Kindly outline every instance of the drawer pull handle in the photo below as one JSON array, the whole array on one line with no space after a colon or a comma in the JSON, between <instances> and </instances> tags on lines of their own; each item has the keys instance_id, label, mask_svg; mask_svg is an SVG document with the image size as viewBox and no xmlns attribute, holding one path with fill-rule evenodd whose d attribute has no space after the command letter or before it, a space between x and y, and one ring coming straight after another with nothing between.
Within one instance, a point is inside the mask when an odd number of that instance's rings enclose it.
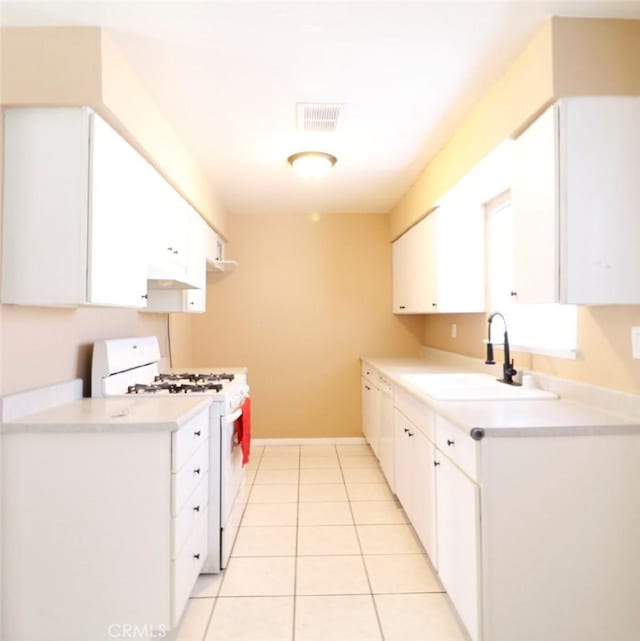
<instances>
[{"instance_id":1,"label":"drawer pull handle","mask_svg":"<svg viewBox=\"0 0 640 641\"><path fill-rule=\"evenodd\" d=\"M194 559L198 560L199 558L200 560L200 555L201 554L197 553L193 555Z\"/></svg>"},{"instance_id":2,"label":"drawer pull handle","mask_svg":"<svg viewBox=\"0 0 640 641\"><path fill-rule=\"evenodd\" d=\"M435 467L439 466L440 464L440 462L438 461L434 461L434 463L433 463Z\"/></svg>"},{"instance_id":3,"label":"drawer pull handle","mask_svg":"<svg viewBox=\"0 0 640 641\"><path fill-rule=\"evenodd\" d=\"M199 475L201 472L201 468L195 468L193 471L193 473Z\"/></svg>"},{"instance_id":4,"label":"drawer pull handle","mask_svg":"<svg viewBox=\"0 0 640 641\"><path fill-rule=\"evenodd\" d=\"M201 432L199 429L198 431L194 431L194 437L198 437L201 436Z\"/></svg>"},{"instance_id":5,"label":"drawer pull handle","mask_svg":"<svg viewBox=\"0 0 640 641\"><path fill-rule=\"evenodd\" d=\"M453 440L447 439L447 445L449 446L453 446L455 443L455 441Z\"/></svg>"},{"instance_id":6,"label":"drawer pull handle","mask_svg":"<svg viewBox=\"0 0 640 641\"><path fill-rule=\"evenodd\" d=\"M371 389L369 386L365 385L365 389L368 391L372 390Z\"/></svg>"},{"instance_id":7,"label":"drawer pull handle","mask_svg":"<svg viewBox=\"0 0 640 641\"><path fill-rule=\"evenodd\" d=\"M193 511L198 512L200 511L200 506L198 505L193 507Z\"/></svg>"}]
</instances>

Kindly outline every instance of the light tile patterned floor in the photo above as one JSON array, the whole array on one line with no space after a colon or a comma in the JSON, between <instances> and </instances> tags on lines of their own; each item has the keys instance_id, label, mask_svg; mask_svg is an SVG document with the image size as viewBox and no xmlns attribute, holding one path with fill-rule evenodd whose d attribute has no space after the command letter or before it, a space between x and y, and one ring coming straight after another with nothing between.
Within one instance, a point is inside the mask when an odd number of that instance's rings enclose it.
<instances>
[{"instance_id":1,"label":"light tile patterned floor","mask_svg":"<svg viewBox=\"0 0 640 641\"><path fill-rule=\"evenodd\" d=\"M466 641L466 637L457 622L445 593L401 507L395 500L369 447L365 445L255 446L247 473L248 502L229 566L222 575L201 575L178 630L171 635L171 641Z\"/></svg>"}]
</instances>

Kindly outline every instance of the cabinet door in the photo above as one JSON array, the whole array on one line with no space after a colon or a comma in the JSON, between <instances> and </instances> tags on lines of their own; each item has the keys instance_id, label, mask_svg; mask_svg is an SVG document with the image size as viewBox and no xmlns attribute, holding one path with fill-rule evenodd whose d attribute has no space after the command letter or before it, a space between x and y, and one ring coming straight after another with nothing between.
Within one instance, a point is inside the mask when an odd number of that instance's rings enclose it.
<instances>
[{"instance_id":1,"label":"cabinet door","mask_svg":"<svg viewBox=\"0 0 640 641\"><path fill-rule=\"evenodd\" d=\"M2 302L27 305L79 305L86 303L87 225L89 171L89 113L87 108L59 109L19 109L6 109L4 116L4 195L2 229Z\"/></svg>"},{"instance_id":2,"label":"cabinet door","mask_svg":"<svg viewBox=\"0 0 640 641\"><path fill-rule=\"evenodd\" d=\"M144 233L141 224L142 193L136 179L139 174L140 157L134 149L97 115L92 115L92 146L89 240L89 258L87 302L94 304L135 307L140 308L146 306L146 255L141 243Z\"/></svg>"},{"instance_id":3,"label":"cabinet door","mask_svg":"<svg viewBox=\"0 0 640 641\"><path fill-rule=\"evenodd\" d=\"M208 228L207 224L197 211L185 202L186 210L188 238L187 250L188 262L187 266L188 280L198 289L206 289L206 233Z\"/></svg>"},{"instance_id":4,"label":"cabinet door","mask_svg":"<svg viewBox=\"0 0 640 641\"><path fill-rule=\"evenodd\" d=\"M558 167L558 122L557 107L552 106L517 138L514 148L514 168L511 195L514 217L514 284L519 303L551 303L559 300L559 260Z\"/></svg>"},{"instance_id":5,"label":"cabinet door","mask_svg":"<svg viewBox=\"0 0 640 641\"><path fill-rule=\"evenodd\" d=\"M393 309L394 313L399 314L410 313L411 309L411 281L412 277L411 272L411 239L407 232L392 244Z\"/></svg>"},{"instance_id":6,"label":"cabinet door","mask_svg":"<svg viewBox=\"0 0 640 641\"><path fill-rule=\"evenodd\" d=\"M378 445L380 416L379 397L380 393L378 388L365 378L362 378L362 392L361 396L362 400L362 425L364 435L377 457L378 455Z\"/></svg>"},{"instance_id":7,"label":"cabinet door","mask_svg":"<svg viewBox=\"0 0 640 641\"><path fill-rule=\"evenodd\" d=\"M393 269L393 313L424 313L432 311L435 302L436 292L436 220L432 214L421 221L393 243L392 249Z\"/></svg>"},{"instance_id":8,"label":"cabinet door","mask_svg":"<svg viewBox=\"0 0 640 641\"><path fill-rule=\"evenodd\" d=\"M398 410L394 410L394 477L395 493L406 512L410 517L412 510L411 500L412 496L412 474L413 460L411 448L412 444L411 439L408 435L415 432L415 428L407 418Z\"/></svg>"},{"instance_id":9,"label":"cabinet door","mask_svg":"<svg viewBox=\"0 0 640 641\"><path fill-rule=\"evenodd\" d=\"M413 512L410 516L412 524L431 560L433 565L437 568L436 529L436 510L435 459L435 446L418 430L414 430L413 442L409 445L412 449L413 464L411 508Z\"/></svg>"},{"instance_id":10,"label":"cabinet door","mask_svg":"<svg viewBox=\"0 0 640 641\"><path fill-rule=\"evenodd\" d=\"M144 160L140 172L140 179L144 195L142 206L144 212L148 258L154 274L163 272L175 276L184 281L187 277L188 252L187 243L189 222L187 216L189 206L156 169Z\"/></svg>"},{"instance_id":11,"label":"cabinet door","mask_svg":"<svg viewBox=\"0 0 640 641\"><path fill-rule=\"evenodd\" d=\"M560 153L559 179L560 183L561 238L560 251L561 268L560 295L563 302L579 304L640 304L638 277L640 271L640 254L637 240L640 236L640 217L637 212L640 194L640 98L629 96L602 96L565 99L559 103Z\"/></svg>"},{"instance_id":12,"label":"cabinet door","mask_svg":"<svg viewBox=\"0 0 640 641\"><path fill-rule=\"evenodd\" d=\"M395 492L394 463L394 414L392 390L390 389L385 390L383 386L380 396L379 457L380 465L389 485L391 490Z\"/></svg>"},{"instance_id":13,"label":"cabinet door","mask_svg":"<svg viewBox=\"0 0 640 641\"><path fill-rule=\"evenodd\" d=\"M437 449L436 454L438 462L436 482L437 494L437 552L439 576L471 638L474 641L479 637L479 487L441 453Z\"/></svg>"},{"instance_id":14,"label":"cabinet door","mask_svg":"<svg viewBox=\"0 0 640 641\"><path fill-rule=\"evenodd\" d=\"M445 313L466 312L479 312L485 310L485 251L485 233L484 210L480 205L460 200L440 209L432 214L437 222L437 281L433 312Z\"/></svg>"}]
</instances>

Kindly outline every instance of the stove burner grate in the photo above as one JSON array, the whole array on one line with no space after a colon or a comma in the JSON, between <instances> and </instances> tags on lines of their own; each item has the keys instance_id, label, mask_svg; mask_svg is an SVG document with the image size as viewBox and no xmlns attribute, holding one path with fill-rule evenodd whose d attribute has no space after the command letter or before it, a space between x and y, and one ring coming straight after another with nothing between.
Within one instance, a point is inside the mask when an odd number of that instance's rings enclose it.
<instances>
[{"instance_id":1,"label":"stove burner grate","mask_svg":"<svg viewBox=\"0 0 640 641\"><path fill-rule=\"evenodd\" d=\"M170 374L160 373L154 377L154 382L181 381L188 381L192 383L213 383L226 380L230 382L234 380L235 376L234 374L226 373L187 373Z\"/></svg>"},{"instance_id":2,"label":"stove burner grate","mask_svg":"<svg viewBox=\"0 0 640 641\"><path fill-rule=\"evenodd\" d=\"M175 383L156 380L155 382L147 385L143 384L138 384L132 385L127 388L127 394L152 393L156 393L162 391L167 391L171 394L203 393L210 391L221 392L224 386L219 383ZM184 376L182 378L178 380L184 380Z\"/></svg>"}]
</instances>

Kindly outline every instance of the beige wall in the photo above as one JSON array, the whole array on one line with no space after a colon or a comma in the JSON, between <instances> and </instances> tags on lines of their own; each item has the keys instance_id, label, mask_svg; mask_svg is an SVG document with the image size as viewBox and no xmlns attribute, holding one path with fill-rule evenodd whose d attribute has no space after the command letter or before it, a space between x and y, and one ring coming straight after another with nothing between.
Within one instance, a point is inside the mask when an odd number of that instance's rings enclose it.
<instances>
[{"instance_id":1,"label":"beige wall","mask_svg":"<svg viewBox=\"0 0 640 641\"><path fill-rule=\"evenodd\" d=\"M49 106L90 105L104 116L143 151L153 157L157 166L224 232L227 224L224 213L199 170L128 65L102 31L92 28L54 28L32 29L10 28L0 30L0 104L7 106L24 105L45 105ZM141 335L158 335L163 355L168 355L168 315L147 313L121 309L97 308L63 309L11 306L1 306L0 311L0 374L2 378L0 393L4 394L80 376L85 380L85 394L89 393L91 343L102 338ZM0 154L0 183L2 174L2 159Z\"/></svg>"},{"instance_id":2,"label":"beige wall","mask_svg":"<svg viewBox=\"0 0 640 641\"><path fill-rule=\"evenodd\" d=\"M433 208L437 200L449 190L489 152L501 141L511 136L553 99L552 50L552 34L551 23L547 22L499 80L473 109L449 141L427 165L414 184L391 211L391 237L396 238Z\"/></svg>"},{"instance_id":3,"label":"beige wall","mask_svg":"<svg viewBox=\"0 0 640 641\"><path fill-rule=\"evenodd\" d=\"M489 150L504 139L519 132L554 99L571 95L625 94L640 95L640 21L555 18L546 23L505 74L471 113L448 143L426 168L418 180L392 212L392 237L397 236L426 211ZM627 391L640 392L640 361L631 359L630 326L640 324L640 306L580 308L578 318L578 357L575 361L515 353L517 366ZM486 315L482 314L425 316L423 341L425 345L478 357L483 357L482 339L486 336ZM457 324L457 339L451 339L451 323Z\"/></svg>"},{"instance_id":4,"label":"beige wall","mask_svg":"<svg viewBox=\"0 0 640 641\"><path fill-rule=\"evenodd\" d=\"M396 318L391 313L390 247L387 215L322 215L317 221L307 216L235 216L230 219L231 239L227 254L240 262L234 274L209 277L207 314L195 316L189 321L193 329L192 354L174 352L176 365L248 365L254 403L254 435L260 437L315 437L360 436L360 355L415 354L420 345L422 322L421 318Z\"/></svg>"},{"instance_id":5,"label":"beige wall","mask_svg":"<svg viewBox=\"0 0 640 641\"><path fill-rule=\"evenodd\" d=\"M2 359L0 367L3 373L2 393L6 394L77 377L83 378L85 395L90 395L90 384L91 348L94 341L99 339L146 335L157 335L160 341L161 353L168 354L168 342L167 315L139 313L133 310L98 308L61 309L4 305L2 309Z\"/></svg>"}]
</instances>

